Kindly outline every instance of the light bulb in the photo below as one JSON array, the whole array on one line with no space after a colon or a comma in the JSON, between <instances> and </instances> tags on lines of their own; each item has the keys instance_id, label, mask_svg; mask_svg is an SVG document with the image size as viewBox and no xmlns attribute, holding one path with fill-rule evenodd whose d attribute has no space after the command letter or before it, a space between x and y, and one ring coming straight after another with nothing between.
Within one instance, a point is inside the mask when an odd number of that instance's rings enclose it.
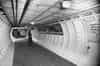
<instances>
[{"instance_id":1,"label":"light bulb","mask_svg":"<svg viewBox=\"0 0 100 66\"><path fill-rule=\"evenodd\" d=\"M71 1L63 1L62 4L63 8L70 8L71 6Z\"/></svg>"},{"instance_id":2,"label":"light bulb","mask_svg":"<svg viewBox=\"0 0 100 66\"><path fill-rule=\"evenodd\" d=\"M34 25L36 23L34 22L30 22L30 24Z\"/></svg>"}]
</instances>

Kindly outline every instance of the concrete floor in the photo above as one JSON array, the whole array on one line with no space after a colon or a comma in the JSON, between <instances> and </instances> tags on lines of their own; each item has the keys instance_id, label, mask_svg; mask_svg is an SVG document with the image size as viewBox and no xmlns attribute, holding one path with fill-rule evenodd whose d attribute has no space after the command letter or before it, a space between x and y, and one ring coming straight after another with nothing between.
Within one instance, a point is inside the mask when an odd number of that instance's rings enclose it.
<instances>
[{"instance_id":1,"label":"concrete floor","mask_svg":"<svg viewBox=\"0 0 100 66\"><path fill-rule=\"evenodd\" d=\"M13 66L76 66L70 62L65 60L51 52L35 44L33 44L33 47L29 47L27 46L28 42L17 42L15 47L17 48L15 48L14 61Z\"/></svg>"}]
</instances>

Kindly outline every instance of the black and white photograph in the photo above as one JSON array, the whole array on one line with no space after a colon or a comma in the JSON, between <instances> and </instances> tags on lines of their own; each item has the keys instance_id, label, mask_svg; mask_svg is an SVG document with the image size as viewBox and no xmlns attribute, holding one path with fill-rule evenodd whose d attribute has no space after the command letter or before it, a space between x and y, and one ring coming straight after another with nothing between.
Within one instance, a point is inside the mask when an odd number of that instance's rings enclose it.
<instances>
[{"instance_id":1,"label":"black and white photograph","mask_svg":"<svg viewBox=\"0 0 100 66\"><path fill-rule=\"evenodd\" d=\"M0 0L0 66L100 66L100 19L100 0Z\"/></svg>"}]
</instances>

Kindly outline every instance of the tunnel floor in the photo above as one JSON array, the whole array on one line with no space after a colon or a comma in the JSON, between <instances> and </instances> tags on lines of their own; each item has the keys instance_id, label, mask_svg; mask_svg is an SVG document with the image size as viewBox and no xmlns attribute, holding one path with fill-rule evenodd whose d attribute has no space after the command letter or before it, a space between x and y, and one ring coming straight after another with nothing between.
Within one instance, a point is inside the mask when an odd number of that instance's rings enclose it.
<instances>
[{"instance_id":1,"label":"tunnel floor","mask_svg":"<svg viewBox=\"0 0 100 66\"><path fill-rule=\"evenodd\" d=\"M34 43L33 42L33 46L31 47L28 46L29 43L27 42L17 42L15 46L15 50L14 59L13 66L76 66L74 64L68 61L63 59L55 54L49 51L44 48L41 47Z\"/></svg>"}]
</instances>

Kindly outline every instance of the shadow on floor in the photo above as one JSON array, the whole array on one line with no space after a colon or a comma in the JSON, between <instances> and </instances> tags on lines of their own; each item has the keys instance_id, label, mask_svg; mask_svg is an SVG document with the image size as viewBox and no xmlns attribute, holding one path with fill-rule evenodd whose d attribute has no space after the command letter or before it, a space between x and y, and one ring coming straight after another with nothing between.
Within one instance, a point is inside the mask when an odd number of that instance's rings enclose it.
<instances>
[{"instance_id":1,"label":"shadow on floor","mask_svg":"<svg viewBox=\"0 0 100 66\"><path fill-rule=\"evenodd\" d=\"M14 61L13 66L76 66L70 62L65 60L51 52L39 46L34 43L33 42L33 47L28 47L28 42L17 42L15 46L15 48Z\"/></svg>"}]
</instances>

